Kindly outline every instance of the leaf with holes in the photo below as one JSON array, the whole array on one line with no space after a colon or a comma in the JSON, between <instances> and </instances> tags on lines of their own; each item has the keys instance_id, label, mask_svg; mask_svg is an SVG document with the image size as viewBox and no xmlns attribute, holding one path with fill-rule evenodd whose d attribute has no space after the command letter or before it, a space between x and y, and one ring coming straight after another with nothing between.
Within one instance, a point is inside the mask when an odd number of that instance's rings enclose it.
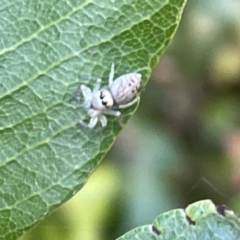
<instances>
[{"instance_id":1,"label":"leaf with holes","mask_svg":"<svg viewBox=\"0 0 240 240\"><path fill-rule=\"evenodd\" d=\"M140 72L143 77L141 82L145 85L152 69L169 43L179 23L183 8L186 0L153 0L145 1L133 0L129 1L105 0L100 1L94 0L52 0L35 0L1 0L0 13L0 104L1 108L0 137L1 148L0 161L0 240L11 240L16 238L77 192L84 184L91 173L109 149L121 129L118 119L109 116L107 128L98 127L93 129L84 128L78 124L79 120L86 117L86 111L83 107L82 98L69 102L70 98L80 83L93 87L95 80L78 78L79 74L103 78L103 85L106 85L111 63L116 62L115 78L128 72ZM122 123L126 122L136 109L136 105L122 111Z\"/></svg>"},{"instance_id":2,"label":"leaf with holes","mask_svg":"<svg viewBox=\"0 0 240 240\"><path fill-rule=\"evenodd\" d=\"M198 240L202 239L207 240L233 240L240 239L240 221L238 217L231 211L227 210L225 206L216 206L209 200L204 200L192 204L187 207L186 210L182 209L178 209L170 211L160 215L154 220L153 224L140 227L133 230L127 233L123 236L117 239L120 240L130 240L134 239L143 240L150 240L148 239L157 240Z\"/></svg>"}]
</instances>

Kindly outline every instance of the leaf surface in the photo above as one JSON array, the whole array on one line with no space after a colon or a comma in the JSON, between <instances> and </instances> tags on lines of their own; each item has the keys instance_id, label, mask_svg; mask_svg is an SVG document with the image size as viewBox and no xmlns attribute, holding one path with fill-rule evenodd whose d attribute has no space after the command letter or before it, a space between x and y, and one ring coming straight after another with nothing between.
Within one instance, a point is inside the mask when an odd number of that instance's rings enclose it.
<instances>
[{"instance_id":1,"label":"leaf surface","mask_svg":"<svg viewBox=\"0 0 240 240\"><path fill-rule=\"evenodd\" d=\"M0 126L0 240L10 240L15 239L54 209L72 196L83 186L90 174L99 163L113 143L121 128L118 119L108 116L108 126L103 129L99 126L95 129L87 129L77 124L79 120L87 117L86 111L83 107L81 98L70 102L73 92L78 88L79 84L85 84L92 88L95 82L94 78L79 78L79 74L101 77L106 86L111 63L115 62L115 78L128 72L140 72L143 76L142 81L145 85L152 69L169 43L179 23L185 0L151 0L147 1L131 0L120 1L114 0L86 0L51 0L1 0L0 9L0 112L1 119ZM125 123L136 109L136 105L122 111L123 116L121 120Z\"/></svg>"},{"instance_id":2,"label":"leaf surface","mask_svg":"<svg viewBox=\"0 0 240 240\"><path fill-rule=\"evenodd\" d=\"M223 206L216 206L209 200L204 200L192 204L187 207L186 210L182 209L178 209L167 212L162 214L156 218L153 222L153 224L140 227L133 230L127 233L123 236L117 239L120 240L131 240L135 239L142 240L198 240L202 239L207 240L233 240L240 239L240 220L232 211L228 210Z\"/></svg>"}]
</instances>

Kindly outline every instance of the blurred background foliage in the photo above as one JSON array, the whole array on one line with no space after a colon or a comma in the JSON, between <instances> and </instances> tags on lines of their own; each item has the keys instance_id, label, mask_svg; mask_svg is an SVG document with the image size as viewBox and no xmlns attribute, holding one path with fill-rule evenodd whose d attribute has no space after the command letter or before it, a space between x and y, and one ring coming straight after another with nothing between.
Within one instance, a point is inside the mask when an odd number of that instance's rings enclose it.
<instances>
[{"instance_id":1,"label":"blurred background foliage","mask_svg":"<svg viewBox=\"0 0 240 240\"><path fill-rule=\"evenodd\" d=\"M114 239L135 227L151 223L156 216L166 211L180 207L184 208L192 202L203 199L212 199L215 204L225 204L239 213L240 209L240 61L240 2L236 0L194 0L187 3L182 20L173 41L154 70L150 80L141 97L141 103L135 115L122 131L113 147L83 189L69 201L20 239L25 240L85 240Z\"/></svg>"}]
</instances>

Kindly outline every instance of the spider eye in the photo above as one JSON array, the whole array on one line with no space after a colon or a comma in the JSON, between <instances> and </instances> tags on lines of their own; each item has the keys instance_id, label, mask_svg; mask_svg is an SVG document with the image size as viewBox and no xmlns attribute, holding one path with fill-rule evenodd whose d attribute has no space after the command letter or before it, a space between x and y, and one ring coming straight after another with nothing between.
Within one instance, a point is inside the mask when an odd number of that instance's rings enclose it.
<instances>
[{"instance_id":1,"label":"spider eye","mask_svg":"<svg viewBox=\"0 0 240 240\"><path fill-rule=\"evenodd\" d=\"M104 97L104 95L102 91L100 94L100 99L103 99Z\"/></svg>"},{"instance_id":2,"label":"spider eye","mask_svg":"<svg viewBox=\"0 0 240 240\"><path fill-rule=\"evenodd\" d=\"M113 100L111 95L109 91L107 90L102 90L98 96L98 100L97 101L99 102L100 106L100 108L105 109L111 107L113 104Z\"/></svg>"}]
</instances>

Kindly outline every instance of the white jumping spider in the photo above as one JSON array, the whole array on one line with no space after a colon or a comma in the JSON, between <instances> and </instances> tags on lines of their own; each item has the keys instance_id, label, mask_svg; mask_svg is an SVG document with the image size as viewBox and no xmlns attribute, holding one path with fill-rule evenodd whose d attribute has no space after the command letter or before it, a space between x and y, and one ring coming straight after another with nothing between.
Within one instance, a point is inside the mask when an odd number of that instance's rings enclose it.
<instances>
[{"instance_id":1,"label":"white jumping spider","mask_svg":"<svg viewBox=\"0 0 240 240\"><path fill-rule=\"evenodd\" d=\"M141 74L137 73L128 73L121 76L114 80L114 63L112 63L108 81L108 86L101 88L101 80L102 79L98 78L94 87L92 90L84 84L80 86L82 93L84 97L84 105L90 117L90 121L88 124L81 120L78 122L82 125L90 128L94 128L99 120L104 128L107 124L107 119L105 115L110 115L118 117L121 115L120 111L112 109L113 105L118 109L128 108L129 107L139 100L139 96L133 99L138 91L140 87L141 79Z\"/></svg>"}]
</instances>

